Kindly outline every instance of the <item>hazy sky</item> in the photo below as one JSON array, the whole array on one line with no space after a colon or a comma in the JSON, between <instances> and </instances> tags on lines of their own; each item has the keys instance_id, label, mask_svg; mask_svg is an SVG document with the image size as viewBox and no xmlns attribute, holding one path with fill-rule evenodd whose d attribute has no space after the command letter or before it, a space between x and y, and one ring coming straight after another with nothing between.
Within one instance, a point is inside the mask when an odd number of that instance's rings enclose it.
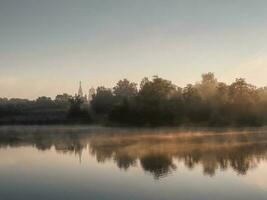
<instances>
[{"instance_id":1,"label":"hazy sky","mask_svg":"<svg viewBox=\"0 0 267 200\"><path fill-rule=\"evenodd\" d=\"M41 95L54 96L59 93L67 92L73 94L77 90L79 80L83 81L84 90L92 86L102 85L113 86L118 79L127 78L138 83L145 76L158 75L171 80L175 83L182 86L189 82L199 81L201 73L212 71L221 81L231 82L237 77L244 77L250 82L259 86L267 85L267 0L245 0L113 0L0 0L0 96L28 98L34 98Z\"/></svg>"}]
</instances>

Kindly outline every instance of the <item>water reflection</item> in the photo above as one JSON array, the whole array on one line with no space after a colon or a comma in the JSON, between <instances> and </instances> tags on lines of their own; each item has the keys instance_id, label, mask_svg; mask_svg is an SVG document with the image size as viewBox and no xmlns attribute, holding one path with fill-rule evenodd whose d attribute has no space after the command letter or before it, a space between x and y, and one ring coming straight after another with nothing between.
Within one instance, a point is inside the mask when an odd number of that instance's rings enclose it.
<instances>
[{"instance_id":1,"label":"water reflection","mask_svg":"<svg viewBox=\"0 0 267 200\"><path fill-rule=\"evenodd\" d=\"M58 153L79 155L82 160L82 154L86 149L89 154L84 156L94 156L99 163L104 163L111 160L122 170L127 170L131 167L141 166L143 170L157 179L164 177L178 169L174 161L183 162L187 168L192 169L197 166L202 166L203 174L211 176L215 175L217 171L232 168L238 175L244 175L251 169L255 168L259 163L267 158L267 133L264 129L260 130L237 131L213 130L198 130L190 131L170 129L153 130L143 129L119 129L95 128L83 129L79 128L75 129L65 128L44 128L36 127L26 128L22 127L18 128L0 128L0 148L27 146L32 146L41 151L50 150L53 146Z\"/></svg>"}]
</instances>

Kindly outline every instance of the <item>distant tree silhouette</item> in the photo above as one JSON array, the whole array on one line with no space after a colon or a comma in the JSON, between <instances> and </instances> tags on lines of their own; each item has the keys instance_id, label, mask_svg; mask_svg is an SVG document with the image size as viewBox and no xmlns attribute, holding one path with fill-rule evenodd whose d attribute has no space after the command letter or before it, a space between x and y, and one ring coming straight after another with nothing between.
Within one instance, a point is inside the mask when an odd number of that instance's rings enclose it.
<instances>
[{"instance_id":1,"label":"distant tree silhouette","mask_svg":"<svg viewBox=\"0 0 267 200\"><path fill-rule=\"evenodd\" d=\"M137 118L135 105L136 105L135 99L138 93L137 85L136 83L132 83L126 79L124 79L119 81L113 89L114 97L114 105L111 111L109 118L112 121L119 121L120 123L124 123L128 124L136 122Z\"/></svg>"},{"instance_id":2,"label":"distant tree silhouette","mask_svg":"<svg viewBox=\"0 0 267 200\"><path fill-rule=\"evenodd\" d=\"M68 103L69 101L72 97L72 96L65 93L61 95L57 95L55 98L55 101L61 103Z\"/></svg>"},{"instance_id":3,"label":"distant tree silhouette","mask_svg":"<svg viewBox=\"0 0 267 200\"><path fill-rule=\"evenodd\" d=\"M89 114L88 110L82 108L83 103L84 105L84 100L79 96L75 96L69 100L70 102L70 107L68 115L69 118L76 120L80 120L80 122L85 121L90 122L91 120L91 116Z\"/></svg>"},{"instance_id":4,"label":"distant tree silhouette","mask_svg":"<svg viewBox=\"0 0 267 200\"><path fill-rule=\"evenodd\" d=\"M68 112L69 106L69 102L65 103L53 100L49 97L42 96L34 100L20 99L16 98L0 100L0 124L42 124L59 123L63 123L65 119Z\"/></svg>"},{"instance_id":5,"label":"distant tree silhouette","mask_svg":"<svg viewBox=\"0 0 267 200\"><path fill-rule=\"evenodd\" d=\"M132 122L137 124L156 125L173 125L181 123L193 123L211 125L260 125L267 122L267 88L262 88L258 89L254 86L248 83L243 79L238 79L230 85L217 81L213 73L202 74L202 79L200 83L196 83L195 85L189 84L183 89L172 84L171 82L155 76L151 82L147 77L141 81L140 88L136 96L129 101L123 100L120 104L115 106L115 112L112 113L111 120L117 120L121 122Z\"/></svg>"},{"instance_id":6,"label":"distant tree silhouette","mask_svg":"<svg viewBox=\"0 0 267 200\"><path fill-rule=\"evenodd\" d=\"M258 115L257 108L256 108L259 104L259 99L257 91L255 86L248 84L245 80L240 78L241 79L236 79L236 81L230 85L229 90L229 96L230 100L231 112L232 120L238 124L243 125L256 125L259 123L261 123L261 119Z\"/></svg>"},{"instance_id":7,"label":"distant tree silhouette","mask_svg":"<svg viewBox=\"0 0 267 200\"><path fill-rule=\"evenodd\" d=\"M111 111L113 106L114 106L115 100L114 96L111 89L106 88L102 86L103 87L98 87L96 93L92 98L91 105L94 111L98 114L107 114Z\"/></svg>"},{"instance_id":8,"label":"distant tree silhouette","mask_svg":"<svg viewBox=\"0 0 267 200\"><path fill-rule=\"evenodd\" d=\"M174 118L173 112L180 112L177 110L171 110L176 108L172 103L178 92L176 86L169 81L158 77L154 76L152 80L149 80L144 83L140 89L139 93L137 97L138 110L140 118L142 124L148 124L153 125L171 123Z\"/></svg>"},{"instance_id":9,"label":"distant tree silhouette","mask_svg":"<svg viewBox=\"0 0 267 200\"><path fill-rule=\"evenodd\" d=\"M125 79L118 81L117 85L113 88L113 92L115 96L116 97L121 100L131 98L136 96L138 91L137 89L137 85L136 83L132 83L126 79Z\"/></svg>"},{"instance_id":10,"label":"distant tree silhouette","mask_svg":"<svg viewBox=\"0 0 267 200\"><path fill-rule=\"evenodd\" d=\"M218 126L257 126L267 124L267 87L258 88L246 82L245 79L239 78L229 85L218 81L215 77L213 73L207 73L202 75L201 81L194 84L189 84L182 88L174 85L171 81L155 76L151 80L147 78L143 78L138 88L136 83L131 82L126 79L120 80L112 89L104 87L98 87L89 104L85 104L82 99L65 94L57 95L54 100L49 97L40 97L35 100L20 99L14 98L10 99L4 98L0 98L0 124L13 123L54 123L63 122L68 115L68 120L81 118L86 119L92 118L96 122L107 122L118 125L153 126L174 126L182 124L189 125Z\"/></svg>"}]
</instances>

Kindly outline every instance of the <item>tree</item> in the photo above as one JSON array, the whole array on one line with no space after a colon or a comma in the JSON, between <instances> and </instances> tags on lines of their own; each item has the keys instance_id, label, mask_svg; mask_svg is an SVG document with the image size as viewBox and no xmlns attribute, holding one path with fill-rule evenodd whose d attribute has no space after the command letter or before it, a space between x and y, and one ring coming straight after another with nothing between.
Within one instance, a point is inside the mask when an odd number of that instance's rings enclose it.
<instances>
[{"instance_id":1,"label":"tree","mask_svg":"<svg viewBox=\"0 0 267 200\"><path fill-rule=\"evenodd\" d=\"M258 108L258 112L260 115L262 120L266 122L267 120L267 87L261 87L263 88L259 88L257 91L259 99L259 100L257 108Z\"/></svg>"},{"instance_id":2,"label":"tree","mask_svg":"<svg viewBox=\"0 0 267 200\"><path fill-rule=\"evenodd\" d=\"M209 120L209 124L212 125L229 125L231 122L229 115L231 109L230 104L229 91L229 87L227 84L220 82L218 82L215 95L209 100L211 105L211 112Z\"/></svg>"},{"instance_id":3,"label":"tree","mask_svg":"<svg viewBox=\"0 0 267 200\"><path fill-rule=\"evenodd\" d=\"M36 102L42 104L47 104L52 103L52 99L49 97L42 96L42 97L37 98Z\"/></svg>"},{"instance_id":4,"label":"tree","mask_svg":"<svg viewBox=\"0 0 267 200\"><path fill-rule=\"evenodd\" d=\"M173 124L175 119L175 115L179 112L177 105L175 101L173 101L179 94L176 86L172 82L158 77L159 76L154 76L151 82L145 78L141 83L141 87L139 93L137 97L137 107L140 117L141 123L155 125L168 124Z\"/></svg>"},{"instance_id":5,"label":"tree","mask_svg":"<svg viewBox=\"0 0 267 200\"><path fill-rule=\"evenodd\" d=\"M116 97L120 99L128 99L136 96L137 94L137 84L129 81L126 79L125 79L118 81L118 82L114 88L113 87L113 92L115 96Z\"/></svg>"},{"instance_id":6,"label":"tree","mask_svg":"<svg viewBox=\"0 0 267 200\"><path fill-rule=\"evenodd\" d=\"M82 109L82 104L84 103L83 99L79 96L76 96L74 97L69 100L70 102L70 107L68 115L69 118L77 119L81 120L85 120L89 121L91 120L88 112L84 109Z\"/></svg>"},{"instance_id":7,"label":"tree","mask_svg":"<svg viewBox=\"0 0 267 200\"><path fill-rule=\"evenodd\" d=\"M245 105L255 104L258 98L256 90L256 87L246 82L245 79L239 78L235 80L235 82L230 85L229 89L229 93L231 100L233 104L241 104Z\"/></svg>"},{"instance_id":8,"label":"tree","mask_svg":"<svg viewBox=\"0 0 267 200\"><path fill-rule=\"evenodd\" d=\"M201 101L199 101L199 110L198 121L204 121L207 123L211 123L209 122L213 120L210 118L213 118L217 111L217 107L216 109L217 104L216 100L216 96L218 93L218 84L219 84L213 73L209 72L209 73L202 74L202 78L201 82L195 85L196 90L197 88L198 93L201 98Z\"/></svg>"},{"instance_id":9,"label":"tree","mask_svg":"<svg viewBox=\"0 0 267 200\"><path fill-rule=\"evenodd\" d=\"M184 110L184 119L185 117L186 121L193 122L197 122L202 121L204 120L204 116L202 112L201 112L203 105L203 103L200 95L199 92L195 86L191 84L188 84L183 90L182 96L183 94Z\"/></svg>"},{"instance_id":10,"label":"tree","mask_svg":"<svg viewBox=\"0 0 267 200\"><path fill-rule=\"evenodd\" d=\"M69 100L73 97L70 95L65 93L61 95L57 95L55 98L55 101L60 103L64 103L69 102Z\"/></svg>"},{"instance_id":11,"label":"tree","mask_svg":"<svg viewBox=\"0 0 267 200\"><path fill-rule=\"evenodd\" d=\"M196 89L197 88L200 95L203 100L209 100L214 97L218 84L218 82L214 75L215 74L208 72L210 73L202 74L202 79L201 83L196 85Z\"/></svg>"},{"instance_id":12,"label":"tree","mask_svg":"<svg viewBox=\"0 0 267 200\"><path fill-rule=\"evenodd\" d=\"M262 122L259 119L257 110L257 106L259 98L257 92L256 87L246 82L245 79L240 78L230 85L229 90L229 95L231 107L231 113L234 122L241 125L244 124L251 125L255 125Z\"/></svg>"},{"instance_id":13,"label":"tree","mask_svg":"<svg viewBox=\"0 0 267 200\"><path fill-rule=\"evenodd\" d=\"M115 100L112 92L111 89L106 88L102 86L103 87L98 87L97 90L96 94L92 97L91 105L94 111L98 114L107 114L112 110Z\"/></svg>"}]
</instances>

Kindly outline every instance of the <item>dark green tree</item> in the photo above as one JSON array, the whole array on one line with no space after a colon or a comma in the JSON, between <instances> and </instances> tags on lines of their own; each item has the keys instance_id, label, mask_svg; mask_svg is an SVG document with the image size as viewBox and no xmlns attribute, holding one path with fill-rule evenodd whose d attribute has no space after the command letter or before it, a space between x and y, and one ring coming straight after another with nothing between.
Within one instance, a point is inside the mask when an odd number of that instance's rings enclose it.
<instances>
[{"instance_id":1,"label":"dark green tree","mask_svg":"<svg viewBox=\"0 0 267 200\"><path fill-rule=\"evenodd\" d=\"M93 97L91 103L91 105L94 111L98 114L108 114L112 109L115 103L115 99L113 94L111 90L111 89L106 88L102 86L103 87L98 87L96 93Z\"/></svg>"}]
</instances>

